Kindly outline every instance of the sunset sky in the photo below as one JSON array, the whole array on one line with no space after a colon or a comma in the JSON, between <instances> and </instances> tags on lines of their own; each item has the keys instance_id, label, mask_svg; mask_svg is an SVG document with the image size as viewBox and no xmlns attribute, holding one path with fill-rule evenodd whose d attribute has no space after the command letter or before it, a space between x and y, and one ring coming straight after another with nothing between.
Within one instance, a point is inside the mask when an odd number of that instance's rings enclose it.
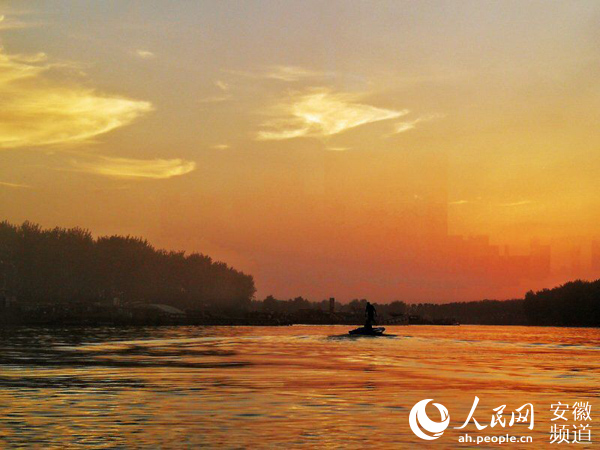
<instances>
[{"instance_id":1,"label":"sunset sky","mask_svg":"<svg viewBox=\"0 0 600 450\"><path fill-rule=\"evenodd\" d=\"M516 254L528 254L532 239L552 246L553 269L561 267L563 258L600 236L600 4L596 1L412 1L252 1L147 1L0 1L0 219L18 223L28 220L47 226L82 226L97 234L129 234L143 236L158 247L202 252L255 276L258 297L367 298L379 301L441 301L520 296L528 289L528 282L505 283L500 273L456 275L461 257L448 246L449 235L487 235L491 243ZM558 275L530 284L538 287L567 280Z\"/></svg>"}]
</instances>

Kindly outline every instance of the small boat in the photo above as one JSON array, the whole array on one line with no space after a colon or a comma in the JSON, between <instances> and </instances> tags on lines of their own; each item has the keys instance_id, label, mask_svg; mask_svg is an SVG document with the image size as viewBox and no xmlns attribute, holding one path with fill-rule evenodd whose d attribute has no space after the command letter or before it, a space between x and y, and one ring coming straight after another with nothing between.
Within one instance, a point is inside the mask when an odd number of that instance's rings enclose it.
<instances>
[{"instance_id":1,"label":"small boat","mask_svg":"<svg viewBox=\"0 0 600 450\"><path fill-rule=\"evenodd\" d=\"M369 328L365 327L361 327L350 331L349 332L350 335L357 335L378 336L382 336L386 328L382 327L371 327Z\"/></svg>"}]
</instances>

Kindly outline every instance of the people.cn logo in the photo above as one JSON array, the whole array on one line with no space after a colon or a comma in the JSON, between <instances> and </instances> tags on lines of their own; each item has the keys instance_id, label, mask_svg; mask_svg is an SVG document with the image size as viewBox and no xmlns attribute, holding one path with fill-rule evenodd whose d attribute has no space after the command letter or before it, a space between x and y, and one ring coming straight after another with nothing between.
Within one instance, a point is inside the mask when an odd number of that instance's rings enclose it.
<instances>
[{"instance_id":1,"label":"people.cn logo","mask_svg":"<svg viewBox=\"0 0 600 450\"><path fill-rule=\"evenodd\" d=\"M426 440L435 440L442 436L443 433L448 426L450 419L448 411L445 406L438 403L431 404L436 407L440 412L442 421L438 422L433 421L427 416L426 409L427 404L433 400L431 399L426 399L420 401L412 407L409 417L409 423L412 430L419 438Z\"/></svg>"}]
</instances>

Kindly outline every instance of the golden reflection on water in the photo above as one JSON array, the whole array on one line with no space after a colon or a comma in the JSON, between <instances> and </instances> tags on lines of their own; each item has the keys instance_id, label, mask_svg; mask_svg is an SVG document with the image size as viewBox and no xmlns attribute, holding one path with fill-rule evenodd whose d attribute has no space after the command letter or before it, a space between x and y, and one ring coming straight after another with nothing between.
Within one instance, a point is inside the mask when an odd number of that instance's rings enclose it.
<instances>
[{"instance_id":1,"label":"golden reflection on water","mask_svg":"<svg viewBox=\"0 0 600 450\"><path fill-rule=\"evenodd\" d=\"M395 337L349 337L345 326L295 326L291 327L212 327L56 329L52 330L16 329L2 331L0 378L0 443L6 446L29 445L61 448L86 444L98 448L208 447L247 448L318 446L322 448L363 448L368 440L377 448L403 448L420 445L436 448L458 447L458 437L465 432L475 435L533 435L533 442L523 448L548 447L553 403L591 402L593 420L600 421L600 329L473 326L447 327L421 326L389 327L387 331ZM408 416L413 404L428 397L448 407L451 424L442 437L434 442L421 441L408 427ZM472 423L464 430L452 429L464 423L476 394L480 399L475 415L479 423L489 425L493 408L506 404L505 416L527 402L535 407L535 428L530 432L525 424L477 431ZM600 443L600 429L592 421L592 440Z\"/></svg>"}]
</instances>

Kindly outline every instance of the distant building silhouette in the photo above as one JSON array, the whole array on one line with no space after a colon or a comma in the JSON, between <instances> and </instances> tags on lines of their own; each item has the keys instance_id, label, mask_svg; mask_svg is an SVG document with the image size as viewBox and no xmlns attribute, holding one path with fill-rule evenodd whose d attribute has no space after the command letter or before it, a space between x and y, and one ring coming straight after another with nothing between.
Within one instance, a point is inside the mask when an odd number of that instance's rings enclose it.
<instances>
[{"instance_id":1,"label":"distant building silhouette","mask_svg":"<svg viewBox=\"0 0 600 450\"><path fill-rule=\"evenodd\" d=\"M594 240L591 245L591 269L596 273L600 273L600 241Z\"/></svg>"},{"instance_id":2,"label":"distant building silhouette","mask_svg":"<svg viewBox=\"0 0 600 450\"><path fill-rule=\"evenodd\" d=\"M551 270L551 245L541 245L537 239L531 240L531 270L533 278L546 278L550 276Z\"/></svg>"}]
</instances>

